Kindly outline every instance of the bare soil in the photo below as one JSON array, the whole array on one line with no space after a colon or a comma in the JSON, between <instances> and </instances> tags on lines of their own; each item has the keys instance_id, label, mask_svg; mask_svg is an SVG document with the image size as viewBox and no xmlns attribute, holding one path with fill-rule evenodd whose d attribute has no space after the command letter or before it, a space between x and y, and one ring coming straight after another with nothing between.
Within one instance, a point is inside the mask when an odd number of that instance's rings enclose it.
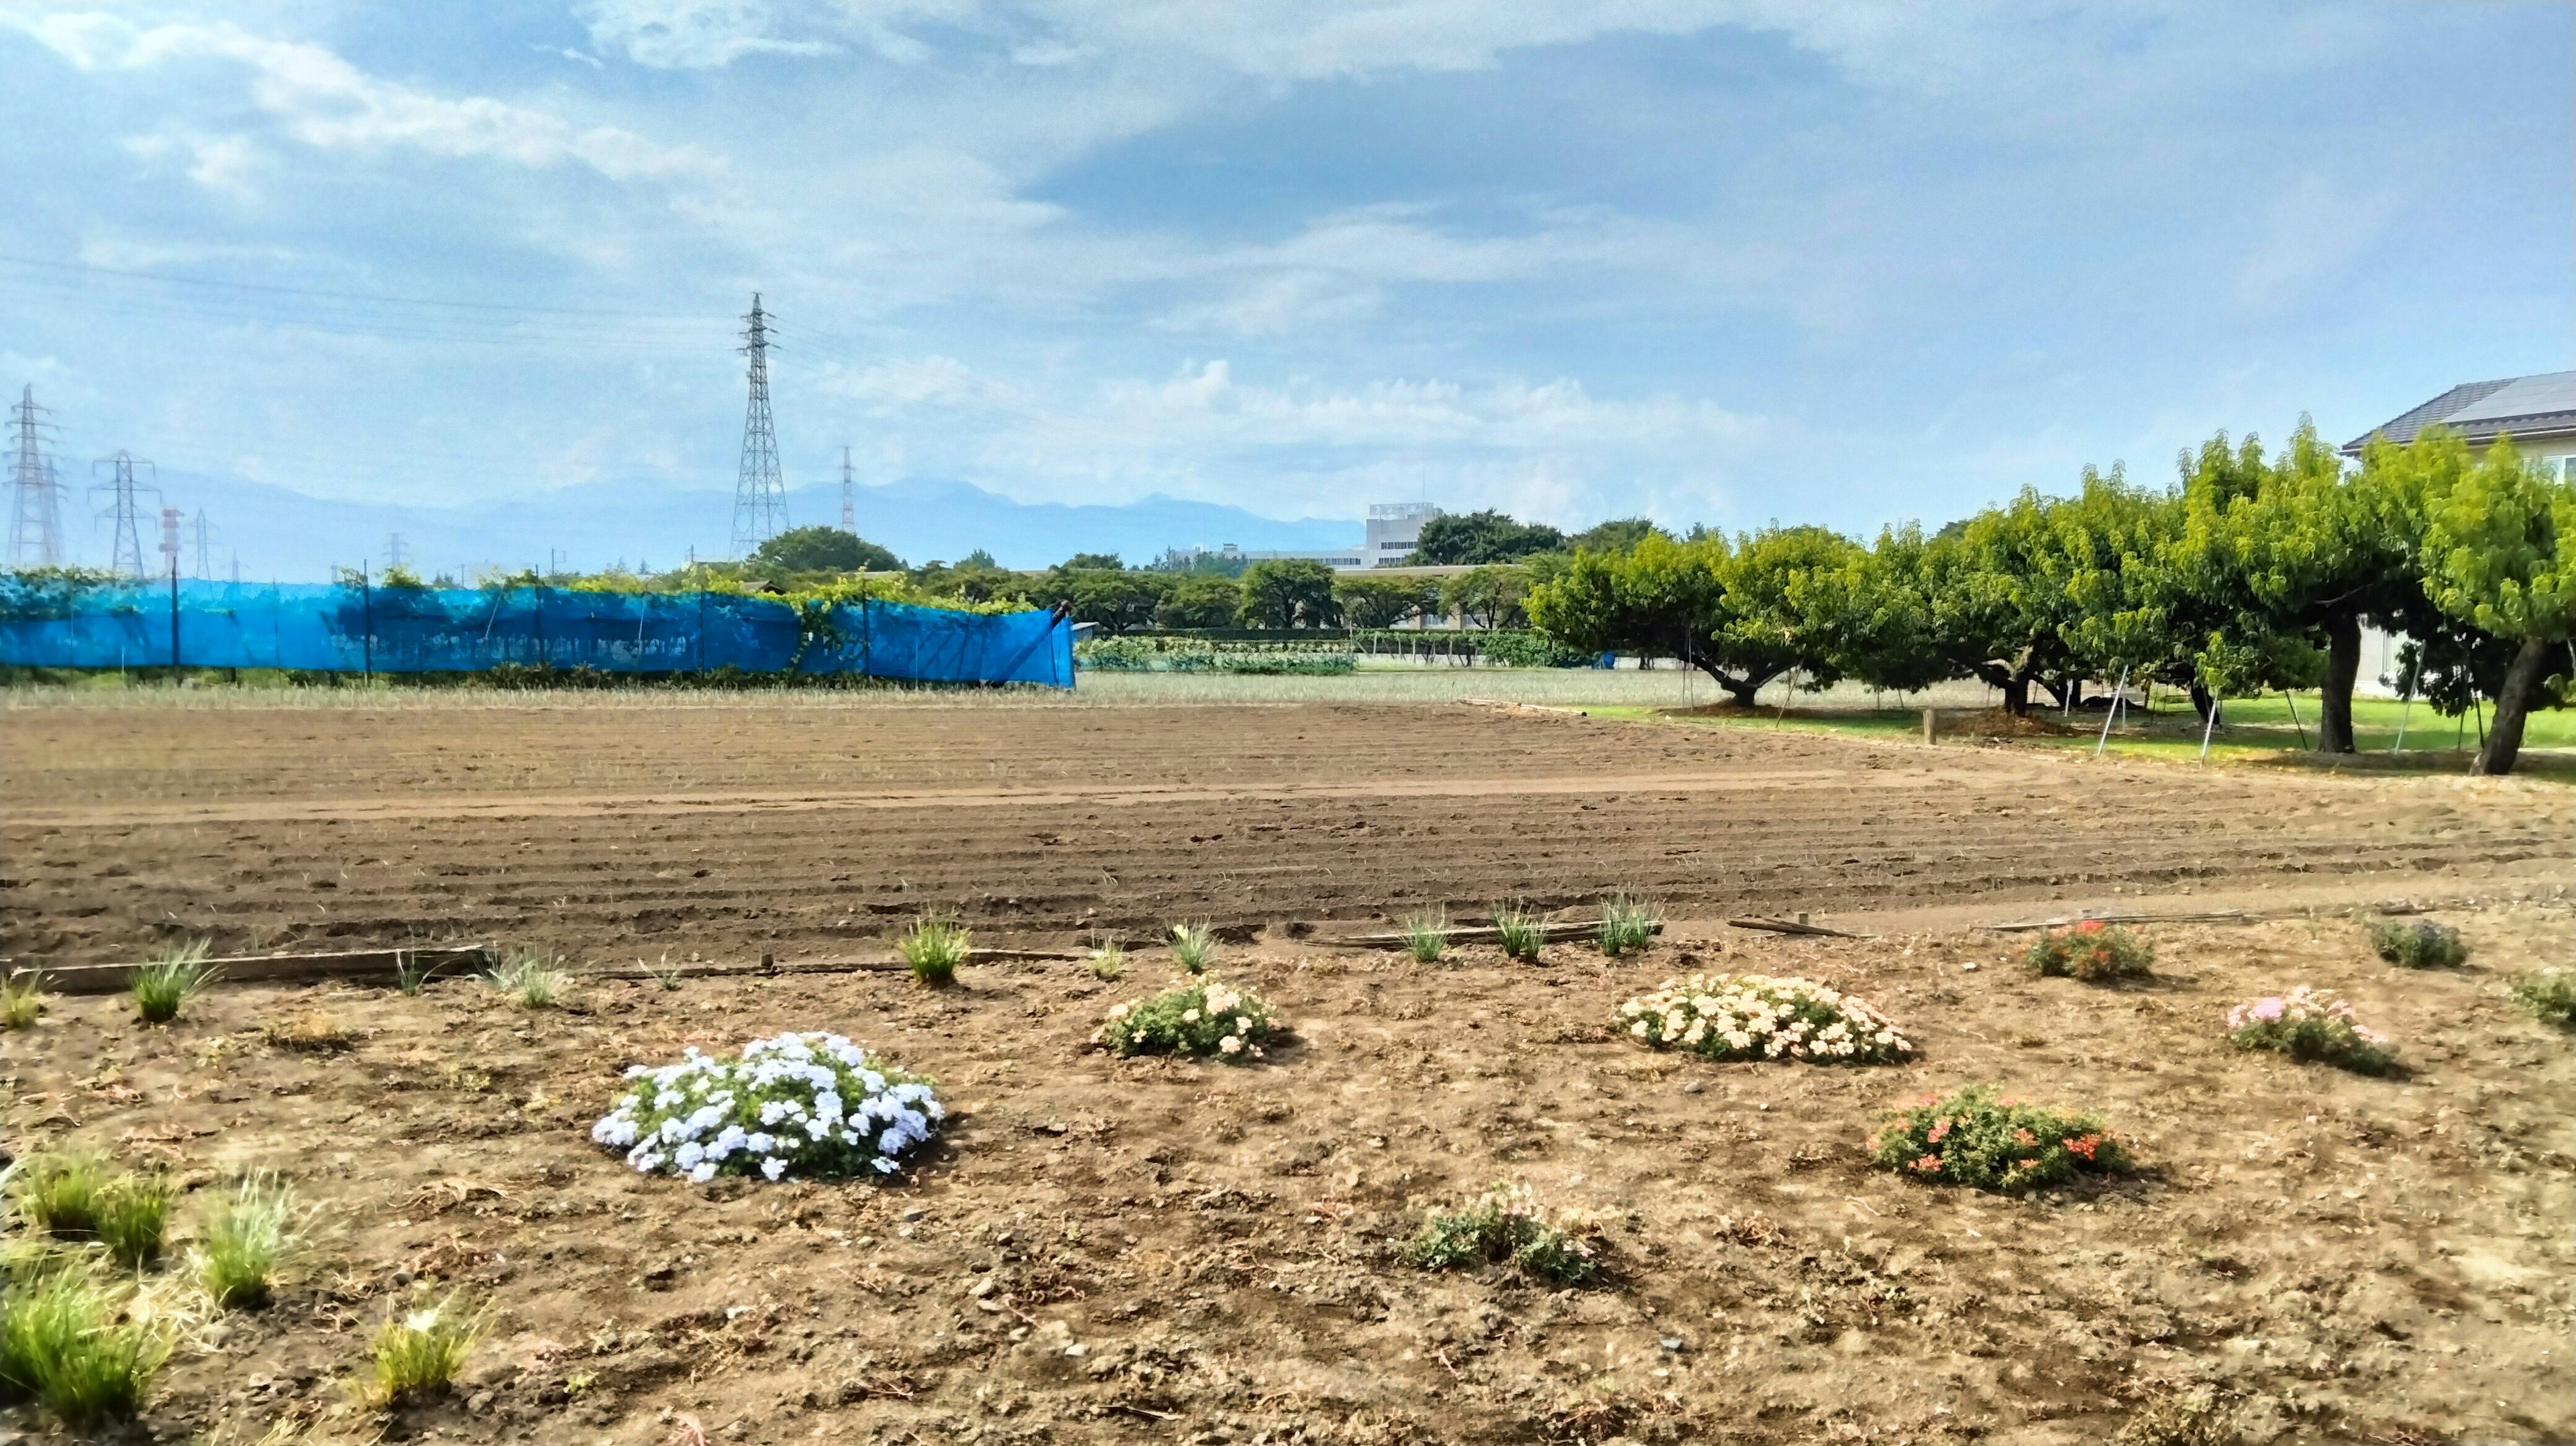
<instances>
[{"instance_id":1,"label":"bare soil","mask_svg":"<svg viewBox=\"0 0 2576 1446\"><path fill-rule=\"evenodd\" d=\"M563 947L581 972L564 1008L531 1012L479 984L216 988L170 1028L144 1029L117 998L56 998L35 1030L3 1035L10 1149L91 1145L206 1187L253 1166L286 1169L329 1213L312 1271L269 1310L226 1318L172 1362L146 1427L245 1443L288 1421L320 1440L599 1441L1344 1441L2095 1442L2183 1386L2216 1386L2246 1441L2566 1440L2576 1186L2576 1042L2514 1009L2502 981L2526 967L2571 963L2565 795L2545 787L2192 770L1451 708L800 711L725 707L604 713L529 707L401 715L25 710L3 731L10 950L59 961L121 957L181 929L237 941L500 933ZM960 1115L912 1175L889 1184L689 1187L633 1174L586 1138L628 1066L794 1028L837 1030L937 1076ZM1170 977L1143 951L1116 985L1063 962L970 966L946 993L878 972L657 984L634 977L637 953L854 952L925 905L959 910L979 930L1053 941L1195 915L1241 926L1218 967L1285 1010L1295 1042L1253 1068L1105 1058L1084 1043L1103 1010ZM1870 1169L1858 1142L1879 1108L1970 1080L2104 1113L2149 1165L2140 1177L2023 1201L1927 1187ZM1693 968L1799 972L1864 993L1924 1047L1901 1068L1720 1065L1647 1050L1606 1027L1619 1000ZM1677 919L1642 961L1559 944L1533 967L1472 947L1440 965L1325 945L1297 927L1519 895L1569 903L1615 886L1662 893ZM1497 1271L1428 1276L1398 1258L1423 1209L1508 1178L1608 1219L1614 1274L1601 1288L1556 1292ZM2244 926L2150 925L2159 978L2129 991L2028 977L1986 923L2092 903L2156 912L2217 902L2315 909ZM373 1421L348 1403L368 1331L428 1288L492 1304L498 1321L457 1394ZM2230 1002L2299 982L2340 989L2396 1039L2407 1073L2372 1080L2228 1050L2217 1018ZM2349 906L2404 895L2441 906L2473 945L2467 970L2409 974L2372 958ZM1723 915L1808 908L1877 939L1800 941L1727 929ZM316 1052L264 1031L320 1012L350 1045Z\"/></svg>"}]
</instances>

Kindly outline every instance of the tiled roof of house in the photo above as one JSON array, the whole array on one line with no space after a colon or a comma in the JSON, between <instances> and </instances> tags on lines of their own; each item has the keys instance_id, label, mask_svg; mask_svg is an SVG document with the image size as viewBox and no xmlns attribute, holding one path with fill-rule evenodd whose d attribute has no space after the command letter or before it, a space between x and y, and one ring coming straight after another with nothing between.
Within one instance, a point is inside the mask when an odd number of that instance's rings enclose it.
<instances>
[{"instance_id":1,"label":"tiled roof of house","mask_svg":"<svg viewBox=\"0 0 2576 1446\"><path fill-rule=\"evenodd\" d=\"M2438 422L2458 431L2472 444L2490 441L2503 432L2522 437L2576 433L2576 370L2462 384L2406 412L2343 447L2344 453L2356 456L2373 435L2385 434L2392 442L2411 441L2420 429Z\"/></svg>"}]
</instances>

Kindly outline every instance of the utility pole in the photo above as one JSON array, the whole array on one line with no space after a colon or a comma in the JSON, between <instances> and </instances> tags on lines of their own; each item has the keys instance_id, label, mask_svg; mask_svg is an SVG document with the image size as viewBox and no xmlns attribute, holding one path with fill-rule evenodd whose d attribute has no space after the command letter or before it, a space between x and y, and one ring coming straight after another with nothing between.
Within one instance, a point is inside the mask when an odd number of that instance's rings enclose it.
<instances>
[{"instance_id":1,"label":"utility pole","mask_svg":"<svg viewBox=\"0 0 2576 1446\"><path fill-rule=\"evenodd\" d=\"M842 468L840 502L840 526L843 531L856 536L854 480L850 447L845 444Z\"/></svg>"},{"instance_id":2,"label":"utility pole","mask_svg":"<svg viewBox=\"0 0 2576 1446\"><path fill-rule=\"evenodd\" d=\"M45 419L51 414L33 402L31 384L23 389L21 401L11 409L11 421L16 437L10 476L12 501L8 564L18 567L53 567L65 562L60 520L59 485L50 459L43 454L43 435L54 425Z\"/></svg>"},{"instance_id":3,"label":"utility pole","mask_svg":"<svg viewBox=\"0 0 2576 1446\"><path fill-rule=\"evenodd\" d=\"M748 358L748 400L730 544L735 558L746 557L768 539L787 528L784 494L769 395L767 353L770 346L767 318L757 292L745 321L743 354Z\"/></svg>"},{"instance_id":4,"label":"utility pole","mask_svg":"<svg viewBox=\"0 0 2576 1446\"><path fill-rule=\"evenodd\" d=\"M157 474L151 462L136 458L121 450L111 458L102 459L93 466L112 468L112 480L102 487L94 486L91 492L107 491L110 503L98 516L113 523L110 570L132 577L146 576L140 539L141 528L138 492L148 491L159 497L159 489L152 483L137 483L134 471L138 465Z\"/></svg>"},{"instance_id":5,"label":"utility pole","mask_svg":"<svg viewBox=\"0 0 2576 1446\"><path fill-rule=\"evenodd\" d=\"M165 506L161 510L161 537L158 549L164 559L162 570L169 577L176 578L179 574L179 560L182 550L181 541L182 511L176 507Z\"/></svg>"}]
</instances>

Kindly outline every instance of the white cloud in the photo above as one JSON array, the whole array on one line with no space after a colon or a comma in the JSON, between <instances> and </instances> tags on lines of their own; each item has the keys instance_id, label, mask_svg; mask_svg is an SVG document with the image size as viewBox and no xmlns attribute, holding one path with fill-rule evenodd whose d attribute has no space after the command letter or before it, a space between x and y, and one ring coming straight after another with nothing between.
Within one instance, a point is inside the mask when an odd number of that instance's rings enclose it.
<instances>
[{"instance_id":1,"label":"white cloud","mask_svg":"<svg viewBox=\"0 0 2576 1446\"><path fill-rule=\"evenodd\" d=\"M2311 172L2282 194L2270 207L2266 233L2247 257L2234 279L2237 298L2247 309L2258 314L2274 313L2296 303L2345 271L2349 263L2374 242L2396 208L2396 197L2386 191L2354 192L2339 188Z\"/></svg>"},{"instance_id":2,"label":"white cloud","mask_svg":"<svg viewBox=\"0 0 2576 1446\"><path fill-rule=\"evenodd\" d=\"M658 68L717 68L751 53L816 55L828 54L838 48L822 41L781 39L768 34L774 20L769 6L753 0L596 0L577 9L596 46L622 52L637 64Z\"/></svg>"},{"instance_id":3,"label":"white cloud","mask_svg":"<svg viewBox=\"0 0 2576 1446\"><path fill-rule=\"evenodd\" d=\"M260 37L229 23L135 26L114 16L84 13L43 16L21 27L81 70L144 70L202 60L229 61L251 70L251 100L293 139L318 149L368 151L402 147L448 157L490 157L533 168L579 163L615 180L653 177L705 167L706 158L690 149L663 147L618 127L578 125L550 112L486 97L451 99L368 75L322 45ZM188 139L186 146L197 158L191 174L215 189L233 188L251 164L247 138Z\"/></svg>"}]
</instances>

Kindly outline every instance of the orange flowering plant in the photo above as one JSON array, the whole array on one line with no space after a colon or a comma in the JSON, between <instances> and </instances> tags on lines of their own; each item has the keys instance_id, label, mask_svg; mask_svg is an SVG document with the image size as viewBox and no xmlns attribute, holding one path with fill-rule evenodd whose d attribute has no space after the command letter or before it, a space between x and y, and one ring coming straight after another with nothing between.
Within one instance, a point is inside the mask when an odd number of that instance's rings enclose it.
<instances>
[{"instance_id":1,"label":"orange flowering plant","mask_svg":"<svg viewBox=\"0 0 2576 1446\"><path fill-rule=\"evenodd\" d=\"M1875 1164L1914 1178L2012 1194L2063 1183L2082 1173L2125 1173L2135 1167L2126 1145L2095 1118L1997 1096L1990 1086L1967 1086L1945 1096L1927 1095L1885 1115L1865 1141Z\"/></svg>"},{"instance_id":2,"label":"orange flowering plant","mask_svg":"<svg viewBox=\"0 0 2576 1446\"><path fill-rule=\"evenodd\" d=\"M2150 945L2124 928L2088 918L2070 927L2046 934L2025 952L2023 962L2042 977L2072 977L2085 983L2107 983L2147 976L2153 955Z\"/></svg>"}]
</instances>

